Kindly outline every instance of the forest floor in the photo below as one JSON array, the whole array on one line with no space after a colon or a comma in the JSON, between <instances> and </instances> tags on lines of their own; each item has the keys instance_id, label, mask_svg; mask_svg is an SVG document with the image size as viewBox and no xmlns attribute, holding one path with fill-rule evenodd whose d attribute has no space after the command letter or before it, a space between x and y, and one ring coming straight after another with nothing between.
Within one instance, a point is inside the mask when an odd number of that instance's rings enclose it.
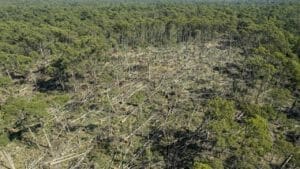
<instances>
[{"instance_id":1,"label":"forest floor","mask_svg":"<svg viewBox=\"0 0 300 169\"><path fill-rule=\"evenodd\" d=\"M82 78L71 78L69 84L73 89L66 93L70 99L64 104L55 104L48 108L48 116L42 119L43 126L36 131L28 130L22 134L22 140L11 142L0 152L0 159L4 166L19 168L25 167L34 168L46 167L51 168L64 168L68 166L75 168L86 163L97 162L96 169L110 166L126 168L138 162L142 157L141 152L149 149L154 141L145 139L153 132L152 127L165 129L196 131L204 114L206 101L217 96L226 97L232 97L232 91L233 77L225 76L222 71L231 71L232 75L236 70L227 66L242 63L243 58L240 54L240 50L235 48L222 50L215 42L203 45L193 44L182 44L175 47L149 47L145 49L139 49L107 53L107 57L90 59L75 65L70 69L82 68L85 72ZM34 79L40 75L34 73L30 75L31 80L27 83L20 84L15 92L22 97L30 97L43 93L35 89ZM164 160L158 160L153 168L161 168ZM58 92L50 92L52 96L62 95Z\"/></svg>"}]
</instances>

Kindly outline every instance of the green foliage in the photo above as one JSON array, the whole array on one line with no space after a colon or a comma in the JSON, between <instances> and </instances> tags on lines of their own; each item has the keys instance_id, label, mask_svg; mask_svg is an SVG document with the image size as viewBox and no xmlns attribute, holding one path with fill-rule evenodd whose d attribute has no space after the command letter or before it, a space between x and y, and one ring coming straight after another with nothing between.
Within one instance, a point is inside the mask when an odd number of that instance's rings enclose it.
<instances>
[{"instance_id":1,"label":"green foliage","mask_svg":"<svg viewBox=\"0 0 300 169\"><path fill-rule=\"evenodd\" d=\"M30 57L22 55L16 54L10 54L4 53L0 51L0 63L2 71L7 70L11 72L19 73L24 74L28 72L31 64L32 63L32 59Z\"/></svg>"},{"instance_id":2,"label":"green foliage","mask_svg":"<svg viewBox=\"0 0 300 169\"><path fill-rule=\"evenodd\" d=\"M279 108L283 108L288 107L292 100L292 95L290 91L286 89L279 89L278 88L270 91L268 95L268 99L271 99L268 102L268 104L272 105L274 107Z\"/></svg>"},{"instance_id":3,"label":"green foliage","mask_svg":"<svg viewBox=\"0 0 300 169\"><path fill-rule=\"evenodd\" d=\"M194 165L194 169L212 169L212 167L210 165L198 162L197 161Z\"/></svg>"},{"instance_id":4,"label":"green foliage","mask_svg":"<svg viewBox=\"0 0 300 169\"><path fill-rule=\"evenodd\" d=\"M241 109L245 112L245 114L248 118L252 118L256 116L257 115L269 120L272 120L276 119L276 112L272 107L268 105L264 106L260 106L255 104L244 104Z\"/></svg>"},{"instance_id":5,"label":"green foliage","mask_svg":"<svg viewBox=\"0 0 300 169\"><path fill-rule=\"evenodd\" d=\"M47 69L47 74L48 72L51 76L59 78L63 78L65 77L67 72L68 60L64 58L59 58L55 60L51 63L51 64Z\"/></svg>"},{"instance_id":6,"label":"green foliage","mask_svg":"<svg viewBox=\"0 0 300 169\"><path fill-rule=\"evenodd\" d=\"M293 75L292 78L293 76L294 82L292 83L295 83L296 88L298 88L299 90L300 86L300 64L298 60L298 62L296 61L291 61L291 67Z\"/></svg>"},{"instance_id":7,"label":"green foliage","mask_svg":"<svg viewBox=\"0 0 300 169\"><path fill-rule=\"evenodd\" d=\"M231 163L236 163L234 166L238 168L261 168L259 167L266 168L270 168L268 164L265 164L265 163L261 161L266 157L267 153L270 153L273 147L273 143L270 131L267 120L258 115L254 115L256 116L248 119L246 123L245 133L245 137L241 146L241 148L236 150L234 154L235 157L236 155L236 160Z\"/></svg>"},{"instance_id":8,"label":"green foliage","mask_svg":"<svg viewBox=\"0 0 300 169\"><path fill-rule=\"evenodd\" d=\"M11 79L9 77L3 76L4 77L0 77L0 87L7 87L11 85L12 83Z\"/></svg>"},{"instance_id":9,"label":"green foliage","mask_svg":"<svg viewBox=\"0 0 300 169\"><path fill-rule=\"evenodd\" d=\"M61 94L57 95L54 95L52 99L51 97L51 102L52 102L56 105L63 105L67 103L70 99L70 96L66 94Z\"/></svg>"},{"instance_id":10,"label":"green foliage","mask_svg":"<svg viewBox=\"0 0 300 169\"><path fill-rule=\"evenodd\" d=\"M56 120L47 123L45 128L54 147L59 149L59 142L72 136L70 143L78 138L80 143L93 138L89 143L93 148L80 163L74 161L66 162L70 164L86 164L98 168L173 168L193 168L197 169L224 168L268 168L281 165L267 159L271 157L282 159L293 156L286 168L294 168L299 165L299 150L294 139L299 135L297 118L290 115L298 113L298 102L300 81L299 44L299 3L248 4L244 3L200 3L193 0L188 2L158 1L131 3L118 3L75 0L71 2L56 0L49 2L28 1L26 7L16 0L11 2L0 2L0 75L6 75L0 77L0 146L6 146L12 140L9 134L27 132L29 126L41 122L49 117L48 108L63 112L56 115ZM239 60L225 73L237 72L235 77L222 77L223 82L215 81L220 85L213 85L212 93L220 97L206 101L199 92L195 94L186 89L190 87L204 87L198 78L192 74L195 67L193 60L185 60L189 71L176 69L173 62L178 66L183 60L158 60L159 56L152 61L147 58L133 56L136 51L144 53L153 47L175 58L177 53L168 52L164 47L177 47L184 43L188 54L195 56L203 53L188 47L203 46L212 41L219 43L213 48L218 48L216 55L228 53L234 57L234 52L242 50L237 56L245 58ZM38 151L50 151L44 144L45 133L41 137L39 131L32 131L36 139L28 138L23 140L27 147L34 151L33 144L38 146ZM242 90L237 90L233 98L230 90L226 90L228 79L240 82ZM135 88L136 82L148 86L138 91L130 91ZM163 78L159 64L166 62L166 72ZM182 85L170 93L166 90L175 83ZM137 71L132 74L133 64L142 66L142 71ZM149 78L145 78L147 61L151 70ZM179 70L187 73L186 77L177 76ZM205 48L203 52L208 54L208 60L215 54L207 53ZM157 127L158 131L150 128L149 124ZM55 133L65 133L54 138Z\"/></svg>"},{"instance_id":11,"label":"green foliage","mask_svg":"<svg viewBox=\"0 0 300 169\"><path fill-rule=\"evenodd\" d=\"M2 119L3 123L1 124L8 124L10 125L14 123L19 118L26 117L30 121L34 119L43 117L47 116L47 112L46 107L47 109L47 104L44 100L39 97L27 98L23 97L13 98L15 97L10 97L6 102L0 109L3 114Z\"/></svg>"},{"instance_id":12,"label":"green foliage","mask_svg":"<svg viewBox=\"0 0 300 169\"><path fill-rule=\"evenodd\" d=\"M224 169L223 162L223 160L219 158L214 157L212 158L201 158L199 159L197 158L194 163L194 169L198 168L196 167L201 168L201 167L204 168L209 168L220 169Z\"/></svg>"},{"instance_id":13,"label":"green foliage","mask_svg":"<svg viewBox=\"0 0 300 169\"><path fill-rule=\"evenodd\" d=\"M273 64L268 63L263 57L257 56L255 56L249 59L249 65L247 66L251 67L252 72L253 70L253 74L252 74L254 79L264 79L262 80L266 81L270 80L276 71L276 69Z\"/></svg>"},{"instance_id":14,"label":"green foliage","mask_svg":"<svg viewBox=\"0 0 300 169\"><path fill-rule=\"evenodd\" d=\"M300 148L298 147L297 146L294 150L295 153L292 155L294 155L292 161L295 165L295 166L299 166L300 164Z\"/></svg>"},{"instance_id":15,"label":"green foliage","mask_svg":"<svg viewBox=\"0 0 300 169\"><path fill-rule=\"evenodd\" d=\"M208 115L209 115L211 119L218 120L224 120L222 119L229 121L233 121L235 113L235 109L234 104L232 101L228 101L221 98L218 98L211 100L208 105L209 107Z\"/></svg>"},{"instance_id":16,"label":"green foliage","mask_svg":"<svg viewBox=\"0 0 300 169\"><path fill-rule=\"evenodd\" d=\"M234 147L238 146L237 142L239 138L239 134L237 134L239 130L239 128L237 124L234 120L235 120L235 116L236 110L233 102L232 101L228 101L220 98L215 98L217 99L214 99L209 102L209 107L207 115L206 113L206 118L210 120L208 121L207 122L207 128L211 131L217 142L216 144L217 148L225 149L227 148Z\"/></svg>"},{"instance_id":17,"label":"green foliage","mask_svg":"<svg viewBox=\"0 0 300 169\"><path fill-rule=\"evenodd\" d=\"M11 97L7 99L5 104L0 108L0 145L5 145L9 143L8 132L4 129L6 128L8 129L12 127L16 129L17 130L21 130L25 127L26 129L26 126L35 124L41 122L41 119L45 118L48 116L47 109L48 105L45 100L38 96L36 96L31 98L23 97L19 97L17 98Z\"/></svg>"},{"instance_id":18,"label":"green foliage","mask_svg":"<svg viewBox=\"0 0 300 169\"><path fill-rule=\"evenodd\" d=\"M4 131L0 131L0 147L3 146L7 145L10 141L5 132Z\"/></svg>"},{"instance_id":19,"label":"green foliage","mask_svg":"<svg viewBox=\"0 0 300 169\"><path fill-rule=\"evenodd\" d=\"M246 144L253 150L254 150L261 156L265 154L271 150L273 144L269 129L267 120L258 115L257 115L253 118L249 118L251 119L247 120L246 137L247 138Z\"/></svg>"}]
</instances>

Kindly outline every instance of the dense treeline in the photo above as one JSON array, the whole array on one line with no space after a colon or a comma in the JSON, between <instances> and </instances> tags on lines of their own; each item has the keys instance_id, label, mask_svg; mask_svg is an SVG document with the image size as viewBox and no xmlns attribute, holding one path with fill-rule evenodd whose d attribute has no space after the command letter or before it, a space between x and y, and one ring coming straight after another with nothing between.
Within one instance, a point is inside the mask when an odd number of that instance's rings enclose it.
<instances>
[{"instance_id":1,"label":"dense treeline","mask_svg":"<svg viewBox=\"0 0 300 169\"><path fill-rule=\"evenodd\" d=\"M122 5L118 6L102 7L82 6L78 5L72 6L53 7L49 6L37 7L7 7L2 10L0 14L1 22L1 49L3 57L17 54L20 59L21 64L29 62L43 51L47 51L47 55L58 55L62 54L74 57L87 56L100 53L106 50L111 49L152 45L157 46L161 46L190 41L207 42L221 36L227 41L228 45L240 47L249 55L255 54L262 55L268 55L263 58L275 61L280 59L284 67L285 71L290 71L288 77L285 74L283 78L293 79L292 88L295 89L299 82L299 65L298 61L299 53L299 30L300 24L298 15L299 11L299 5L276 5L268 6L229 5L225 6L215 5L195 5L191 4L183 5L169 5L158 4L141 6L137 5L127 6ZM9 57L7 64L14 61ZM21 67L19 71L24 70Z\"/></svg>"},{"instance_id":2,"label":"dense treeline","mask_svg":"<svg viewBox=\"0 0 300 169\"><path fill-rule=\"evenodd\" d=\"M299 19L300 7L299 2L288 2L274 1L266 3L241 3L241 1L227 1L228 3L210 3L202 1L177 1L173 3L163 1L116 3L109 3L89 1L84 2L76 1L29 2L26 6L21 6L25 1L0 2L0 41L0 146L5 147L15 142L29 146L36 145L39 150L46 147L38 143L37 137L46 138L45 129L54 133L64 132L70 135L74 132L80 131L79 141L88 140L88 135L92 137L93 148L88 150L82 160L70 162L69 166L92 168L112 167L117 168L219 168L295 168L300 166L299 142L300 92L300 23ZM158 56L152 61L148 58L138 59L138 63L149 62L145 65L123 66L130 61L117 58L114 54L122 52L147 51L150 46L162 50L185 45L185 57L189 55L189 46L206 47L213 42L219 42L214 48L220 48L228 53L222 57L238 56L242 57L239 63L227 63L225 67L214 67L215 71L231 79L231 87L221 92L210 86L201 89L207 92L199 99L206 99L202 102L196 101L194 95L199 93L202 82L192 79L202 72L181 80L196 84L193 88L185 89L191 94L182 100L186 93L181 91L180 85L171 80L162 85L162 76L155 80L155 74L151 74L149 65L158 65L162 62L154 63ZM148 91L138 91L116 102L124 82L129 85L139 84L137 78L151 87ZM104 114L110 117L110 122L100 124L94 121L94 115L97 119ZM148 74L133 78L128 73L147 70ZM154 123L138 135L136 131L144 126L143 121ZM75 122L82 117L88 118L87 123L75 125L69 121ZM131 118L129 109L133 108L142 113ZM60 111L71 113L67 117L57 120ZM111 63L118 64L122 62L121 70L115 70ZM128 115L124 120L117 120L112 116L123 116ZM200 106L204 114L194 115ZM193 127L185 126L185 118L191 123ZM56 153L47 139L52 155ZM153 116L157 111L159 118L154 121ZM125 147L129 144L130 150L120 151ZM132 131L132 123L139 127ZM29 93L19 94L32 88ZM57 121L49 122L54 116ZM162 73L169 68L162 67ZM65 137L60 134L56 139ZM0 156L0 167L3 160ZM160 90L152 94L153 90ZM122 138L129 132L129 136ZM89 115L85 112L96 114Z\"/></svg>"}]
</instances>

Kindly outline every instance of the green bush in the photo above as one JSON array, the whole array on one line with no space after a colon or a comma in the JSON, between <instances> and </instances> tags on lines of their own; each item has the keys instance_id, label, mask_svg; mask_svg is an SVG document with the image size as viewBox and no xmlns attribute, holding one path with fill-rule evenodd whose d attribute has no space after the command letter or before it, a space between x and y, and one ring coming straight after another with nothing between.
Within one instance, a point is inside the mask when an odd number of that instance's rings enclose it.
<instances>
[{"instance_id":1,"label":"green bush","mask_svg":"<svg viewBox=\"0 0 300 169\"><path fill-rule=\"evenodd\" d=\"M42 98L38 97L29 98L25 97L20 97L16 98L11 96L1 108L0 111L3 112L3 119L4 123L8 125L12 125L18 120L23 118L24 117L26 119L25 123L28 123L37 119L43 117L47 116L47 104Z\"/></svg>"},{"instance_id":2,"label":"green bush","mask_svg":"<svg viewBox=\"0 0 300 169\"><path fill-rule=\"evenodd\" d=\"M7 87L12 84L12 80L8 77L0 77L0 87Z\"/></svg>"},{"instance_id":3,"label":"green bush","mask_svg":"<svg viewBox=\"0 0 300 169\"><path fill-rule=\"evenodd\" d=\"M0 132L0 147L3 146L7 145L9 142L10 141L9 138L8 138L6 133L4 132Z\"/></svg>"},{"instance_id":4,"label":"green bush","mask_svg":"<svg viewBox=\"0 0 300 169\"><path fill-rule=\"evenodd\" d=\"M213 168L209 165L204 163L198 162L197 161L194 165L194 169L211 169Z\"/></svg>"},{"instance_id":5,"label":"green bush","mask_svg":"<svg viewBox=\"0 0 300 169\"><path fill-rule=\"evenodd\" d=\"M271 150L273 144L270 131L269 130L268 124L267 120L262 117L258 115L256 115L256 116L247 120L247 128L246 135L247 141L246 139L247 145L250 149L251 148L252 151L257 153L260 156L262 156Z\"/></svg>"}]
</instances>

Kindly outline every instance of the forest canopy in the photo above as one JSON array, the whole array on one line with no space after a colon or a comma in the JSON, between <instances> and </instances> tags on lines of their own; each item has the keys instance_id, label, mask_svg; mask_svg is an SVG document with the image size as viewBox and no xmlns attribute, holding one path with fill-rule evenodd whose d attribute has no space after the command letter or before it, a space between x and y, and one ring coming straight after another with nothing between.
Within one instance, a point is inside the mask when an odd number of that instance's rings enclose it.
<instances>
[{"instance_id":1,"label":"forest canopy","mask_svg":"<svg viewBox=\"0 0 300 169\"><path fill-rule=\"evenodd\" d=\"M264 1L250 0L145 0L141 1L73 0L14 0L0 2L0 168L171 168L193 168L197 169L212 168L300 168L300 122L300 60L300 3L296 1L269 0Z\"/></svg>"}]
</instances>

